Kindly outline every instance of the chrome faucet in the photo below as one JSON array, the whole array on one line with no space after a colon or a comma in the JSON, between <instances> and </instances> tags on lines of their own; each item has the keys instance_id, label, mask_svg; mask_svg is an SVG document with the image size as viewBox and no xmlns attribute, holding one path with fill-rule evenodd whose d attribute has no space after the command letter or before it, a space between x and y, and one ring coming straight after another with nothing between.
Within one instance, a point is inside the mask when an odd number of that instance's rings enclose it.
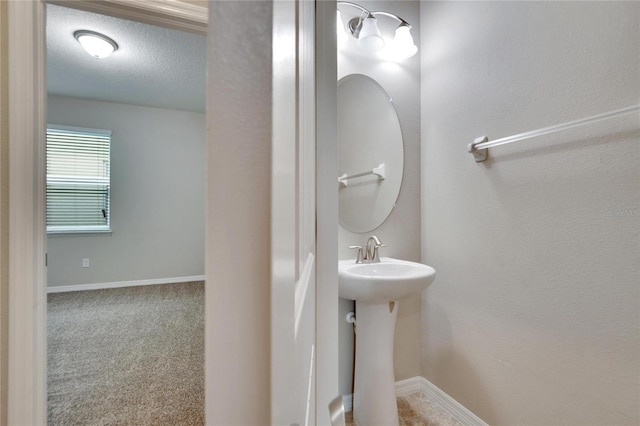
<instances>
[{"instance_id":1,"label":"chrome faucet","mask_svg":"<svg viewBox=\"0 0 640 426\"><path fill-rule=\"evenodd\" d=\"M357 255L355 263L380 263L379 252L379 248L385 246L381 242L377 236L370 236L364 246L349 246L350 249L357 249Z\"/></svg>"}]
</instances>

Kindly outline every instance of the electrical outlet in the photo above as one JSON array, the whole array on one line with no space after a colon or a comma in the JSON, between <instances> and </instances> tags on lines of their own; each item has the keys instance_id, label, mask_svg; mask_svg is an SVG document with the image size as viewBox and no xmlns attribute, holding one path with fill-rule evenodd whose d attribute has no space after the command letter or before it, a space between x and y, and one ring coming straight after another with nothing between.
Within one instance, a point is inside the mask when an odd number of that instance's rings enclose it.
<instances>
[{"instance_id":1,"label":"electrical outlet","mask_svg":"<svg viewBox=\"0 0 640 426\"><path fill-rule=\"evenodd\" d=\"M82 261L82 267L85 268L89 268L90 266L90 262L89 258L83 258Z\"/></svg>"}]
</instances>

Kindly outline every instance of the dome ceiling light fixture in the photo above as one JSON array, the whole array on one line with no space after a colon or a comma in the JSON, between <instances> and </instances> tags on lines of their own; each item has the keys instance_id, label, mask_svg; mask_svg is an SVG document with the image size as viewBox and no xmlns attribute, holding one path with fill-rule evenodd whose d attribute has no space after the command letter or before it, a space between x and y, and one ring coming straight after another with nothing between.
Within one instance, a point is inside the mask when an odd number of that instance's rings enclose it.
<instances>
[{"instance_id":1,"label":"dome ceiling light fixture","mask_svg":"<svg viewBox=\"0 0 640 426\"><path fill-rule=\"evenodd\" d=\"M359 5L354 3L342 1L338 1L337 6L348 6L356 8L360 10L360 15L349 20L345 28L339 8L337 24L338 40L343 39L345 32L355 38L357 47L366 52L376 52L382 59L396 61L400 61L412 57L417 53L418 49L410 32L411 26L406 20L392 13L381 11L370 11ZM399 23L395 30L395 35L393 39L387 40L382 36L379 28L377 16L383 16L391 18Z\"/></svg>"},{"instance_id":2,"label":"dome ceiling light fixture","mask_svg":"<svg viewBox=\"0 0 640 426\"><path fill-rule=\"evenodd\" d=\"M112 39L102 34L88 30L78 30L73 33L74 37L81 45L88 54L98 59L106 58L118 49L118 44Z\"/></svg>"}]
</instances>

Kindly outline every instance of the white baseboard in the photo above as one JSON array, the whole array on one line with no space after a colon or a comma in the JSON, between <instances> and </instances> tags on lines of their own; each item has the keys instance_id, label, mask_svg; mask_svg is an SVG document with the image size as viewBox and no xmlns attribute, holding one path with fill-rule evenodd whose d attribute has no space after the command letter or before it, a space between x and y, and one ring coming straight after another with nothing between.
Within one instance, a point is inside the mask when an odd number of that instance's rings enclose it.
<instances>
[{"instance_id":1,"label":"white baseboard","mask_svg":"<svg viewBox=\"0 0 640 426\"><path fill-rule=\"evenodd\" d=\"M420 383L420 390L427 394L432 403L437 405L465 426L488 426L486 422L485 422L435 385L423 377L417 377Z\"/></svg>"},{"instance_id":2,"label":"white baseboard","mask_svg":"<svg viewBox=\"0 0 640 426\"><path fill-rule=\"evenodd\" d=\"M422 381L427 379L419 376L399 381L395 383L395 391L397 397L404 397L421 391L423 387L422 385Z\"/></svg>"},{"instance_id":3,"label":"white baseboard","mask_svg":"<svg viewBox=\"0 0 640 426\"><path fill-rule=\"evenodd\" d=\"M200 275L196 276L178 277L129 281L102 283L61 286L51 286L47 288L47 293L54 293L75 291L90 290L105 289L126 287L150 285L163 284L180 283L184 282L205 281L205 275Z\"/></svg>"},{"instance_id":4,"label":"white baseboard","mask_svg":"<svg viewBox=\"0 0 640 426\"><path fill-rule=\"evenodd\" d=\"M447 394L425 378L417 376L415 377L399 381L395 383L396 396L403 397L419 392L424 392L432 403L438 406L462 424L466 426L488 426L486 423ZM342 396L345 409L345 412L352 411L352 394Z\"/></svg>"}]
</instances>

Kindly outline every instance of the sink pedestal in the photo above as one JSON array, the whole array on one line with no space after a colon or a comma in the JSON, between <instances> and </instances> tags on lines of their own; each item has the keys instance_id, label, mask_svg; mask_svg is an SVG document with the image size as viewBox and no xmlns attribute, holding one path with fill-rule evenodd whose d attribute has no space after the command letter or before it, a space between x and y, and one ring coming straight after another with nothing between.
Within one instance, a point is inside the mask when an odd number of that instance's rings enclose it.
<instances>
[{"instance_id":1,"label":"sink pedestal","mask_svg":"<svg viewBox=\"0 0 640 426\"><path fill-rule=\"evenodd\" d=\"M395 426L399 425L395 388L393 354L394 334L398 308L398 302L374 302L356 301L356 331L355 368L353 414L355 422L360 426L376 425Z\"/></svg>"},{"instance_id":2,"label":"sink pedestal","mask_svg":"<svg viewBox=\"0 0 640 426\"><path fill-rule=\"evenodd\" d=\"M399 303L396 300L419 294L432 283L435 277L435 270L429 266L419 263L383 257L379 262L356 262L356 260L343 260L338 263L339 297L356 301L356 329L355 370L353 412L356 423L361 426L380 425L395 426L399 424L395 391L393 352L395 325Z\"/></svg>"}]
</instances>

